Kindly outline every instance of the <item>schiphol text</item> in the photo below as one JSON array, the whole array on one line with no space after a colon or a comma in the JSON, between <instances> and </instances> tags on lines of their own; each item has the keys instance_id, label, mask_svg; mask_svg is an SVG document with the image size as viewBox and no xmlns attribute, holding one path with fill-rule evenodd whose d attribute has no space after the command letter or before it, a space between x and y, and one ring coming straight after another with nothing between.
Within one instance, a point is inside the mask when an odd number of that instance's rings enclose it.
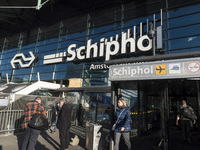
<instances>
[{"instance_id":1,"label":"schiphol text","mask_svg":"<svg viewBox=\"0 0 200 150\"><path fill-rule=\"evenodd\" d=\"M137 48L141 51L148 51L152 49L152 39L151 39L146 35L141 36L137 41L136 39L136 35L135 30L133 36L134 37L130 37L130 30L129 28L127 32L122 32L121 37L121 42L119 43L118 41L119 35L117 34L114 41L113 37L110 37L110 41L107 40L109 39L102 38L101 37L100 42L98 45L96 41L96 43L92 44L92 39L89 39L87 42L87 46L82 46L78 48L76 44L72 44L68 47L67 52L68 52L67 61L72 61L76 59L82 60L91 58L104 57L106 61L110 60L111 56L113 56L119 54L120 49L121 50L121 54L126 54L127 52L127 43L129 43L130 47L130 53L135 53L136 51L136 46L137 44ZM148 41L147 43L149 44L145 45L144 46L144 41Z\"/></svg>"}]
</instances>

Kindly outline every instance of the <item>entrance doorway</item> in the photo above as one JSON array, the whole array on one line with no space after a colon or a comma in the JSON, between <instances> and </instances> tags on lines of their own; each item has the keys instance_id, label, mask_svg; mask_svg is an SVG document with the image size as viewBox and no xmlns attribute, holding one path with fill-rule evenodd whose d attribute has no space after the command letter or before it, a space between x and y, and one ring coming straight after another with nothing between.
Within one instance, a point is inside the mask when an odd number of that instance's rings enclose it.
<instances>
[{"instance_id":1,"label":"entrance doorway","mask_svg":"<svg viewBox=\"0 0 200 150\"><path fill-rule=\"evenodd\" d=\"M182 79L177 79L175 80L152 80L125 82L120 82L118 90L119 96L125 99L129 105L130 108L132 121L131 126L132 130L131 134L132 144L132 149L140 150L142 149L149 150L166 149L164 150L186 149L190 149L191 145L186 143L183 144L183 138L180 126L176 126L176 122L177 112L181 103L180 103L182 99L187 99L188 103L194 110L195 114L199 117L199 97L199 81ZM198 129L199 123L197 119L197 123L193 126L192 139L193 142L192 147L194 149L199 149L200 144L199 143L200 138L199 127Z\"/></svg>"}]
</instances>

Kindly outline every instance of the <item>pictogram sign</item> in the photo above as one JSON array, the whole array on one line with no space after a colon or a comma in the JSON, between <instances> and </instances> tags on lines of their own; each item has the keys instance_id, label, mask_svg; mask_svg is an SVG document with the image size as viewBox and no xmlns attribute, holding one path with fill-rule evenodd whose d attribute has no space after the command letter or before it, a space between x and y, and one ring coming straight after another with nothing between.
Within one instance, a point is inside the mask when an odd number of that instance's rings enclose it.
<instances>
[{"instance_id":1,"label":"pictogram sign","mask_svg":"<svg viewBox=\"0 0 200 150\"><path fill-rule=\"evenodd\" d=\"M199 71L200 69L200 64L196 62L190 62L189 64L188 62L187 69L188 71L192 73L195 73Z\"/></svg>"},{"instance_id":2,"label":"pictogram sign","mask_svg":"<svg viewBox=\"0 0 200 150\"><path fill-rule=\"evenodd\" d=\"M163 65L155 65L155 74L158 75L162 75L166 74L166 64L161 64Z\"/></svg>"}]
</instances>

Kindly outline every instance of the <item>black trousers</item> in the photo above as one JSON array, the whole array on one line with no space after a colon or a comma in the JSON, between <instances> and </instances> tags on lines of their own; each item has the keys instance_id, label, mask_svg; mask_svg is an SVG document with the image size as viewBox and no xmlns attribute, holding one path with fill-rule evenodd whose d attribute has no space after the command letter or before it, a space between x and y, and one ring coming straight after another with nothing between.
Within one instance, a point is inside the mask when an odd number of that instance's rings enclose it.
<instances>
[{"instance_id":1,"label":"black trousers","mask_svg":"<svg viewBox=\"0 0 200 150\"><path fill-rule=\"evenodd\" d=\"M67 129L59 129L59 135L61 147L61 150L68 149L69 145L69 128Z\"/></svg>"},{"instance_id":2,"label":"black trousers","mask_svg":"<svg viewBox=\"0 0 200 150\"><path fill-rule=\"evenodd\" d=\"M25 132L24 139L22 145L22 149L20 150L33 150L35 146L39 135L40 135L41 131L36 129L31 128L27 128L29 129L26 129L26 134Z\"/></svg>"},{"instance_id":3,"label":"black trousers","mask_svg":"<svg viewBox=\"0 0 200 150\"><path fill-rule=\"evenodd\" d=\"M191 138L191 121L189 120L181 120L181 126L184 139L186 140Z\"/></svg>"}]
</instances>

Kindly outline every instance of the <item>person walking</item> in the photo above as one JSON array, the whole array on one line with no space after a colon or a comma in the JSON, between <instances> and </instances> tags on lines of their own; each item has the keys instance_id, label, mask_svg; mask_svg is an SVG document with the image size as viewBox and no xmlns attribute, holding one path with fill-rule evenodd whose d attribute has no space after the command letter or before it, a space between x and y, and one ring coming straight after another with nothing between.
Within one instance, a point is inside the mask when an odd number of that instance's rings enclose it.
<instances>
[{"instance_id":1,"label":"person walking","mask_svg":"<svg viewBox=\"0 0 200 150\"><path fill-rule=\"evenodd\" d=\"M58 118L59 113L64 103L64 100L60 100L60 101L56 106L56 117L54 129L52 132L53 135L54 133L55 135L56 131L57 126L56 126Z\"/></svg>"},{"instance_id":2,"label":"person walking","mask_svg":"<svg viewBox=\"0 0 200 150\"><path fill-rule=\"evenodd\" d=\"M186 100L182 100L182 105L180 107L180 111L178 113L176 123L177 127L179 124L179 119L180 121L180 126L182 130L184 141L184 142L188 142L190 144L192 143L191 138L191 130L193 126L194 123L195 125L196 121L196 120L192 118L192 115L195 115L193 110L192 107L188 106ZM188 111L192 113L188 114L187 113Z\"/></svg>"},{"instance_id":3,"label":"person walking","mask_svg":"<svg viewBox=\"0 0 200 150\"><path fill-rule=\"evenodd\" d=\"M69 144L69 129L71 125L71 121L73 112L73 106L71 105L71 101L68 97L65 101L65 104L63 104L62 108L59 114L57 123L57 127L59 130L59 136L60 140L61 148L60 150L68 150Z\"/></svg>"},{"instance_id":4,"label":"person walking","mask_svg":"<svg viewBox=\"0 0 200 150\"><path fill-rule=\"evenodd\" d=\"M124 139L126 146L127 144L127 150L131 150L130 133L131 129L130 125L131 119L129 108L128 108L125 100L121 98L118 101L118 107L116 111L116 115L115 118L116 122L116 126L114 130L114 150L119 150L119 144L121 136L122 134Z\"/></svg>"},{"instance_id":5,"label":"person walking","mask_svg":"<svg viewBox=\"0 0 200 150\"><path fill-rule=\"evenodd\" d=\"M33 114L37 113L42 114L46 116L46 113L42 104L41 103L41 97L36 97L35 100L27 103L25 108L24 111L24 120L22 124L22 129L25 129L26 131L24 136L24 140L23 141L21 150L33 150L35 146L39 135L40 135L41 131L42 130L35 129L28 126L29 123L33 115Z\"/></svg>"}]
</instances>

